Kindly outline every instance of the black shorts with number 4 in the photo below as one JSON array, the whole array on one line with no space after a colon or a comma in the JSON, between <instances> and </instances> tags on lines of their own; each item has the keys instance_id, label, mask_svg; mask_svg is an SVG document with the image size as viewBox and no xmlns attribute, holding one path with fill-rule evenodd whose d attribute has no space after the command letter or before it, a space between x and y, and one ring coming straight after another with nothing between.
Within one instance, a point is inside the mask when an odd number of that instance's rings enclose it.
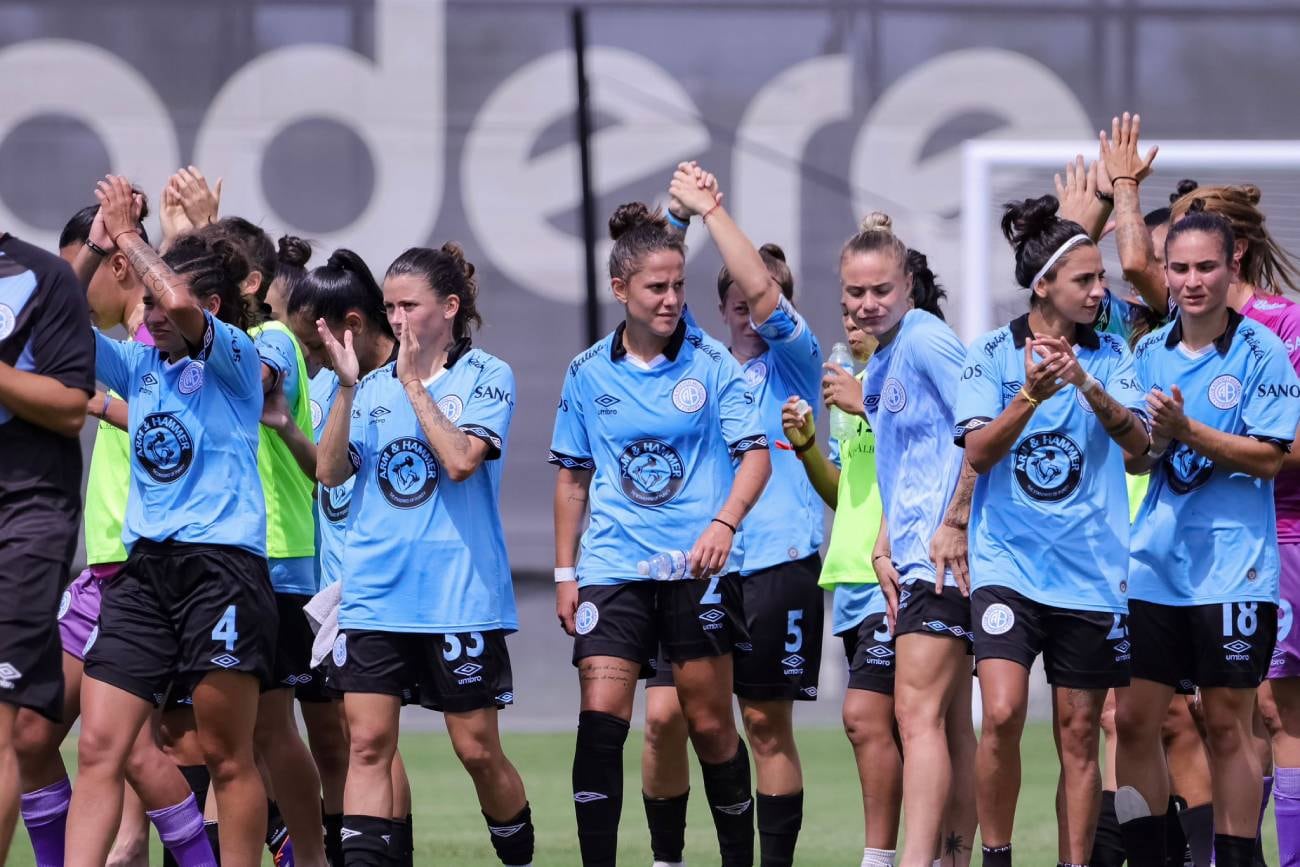
<instances>
[{"instance_id":1,"label":"black shorts with number 4","mask_svg":"<svg viewBox=\"0 0 1300 867\"><path fill-rule=\"evenodd\" d=\"M475 631L464 633L409 633L346 629L341 631L334 645L328 684L342 693L372 693L392 695L440 712L461 713L487 708L502 708L513 703L512 671L504 630Z\"/></svg>"},{"instance_id":2,"label":"black shorts with number 4","mask_svg":"<svg viewBox=\"0 0 1300 867\"><path fill-rule=\"evenodd\" d=\"M935 594L935 582L918 579L900 586L895 636L916 633L951 638L964 642L968 653L973 653L972 643L970 601L954 586L944 586L939 594Z\"/></svg>"},{"instance_id":3,"label":"black shorts with number 4","mask_svg":"<svg viewBox=\"0 0 1300 867\"><path fill-rule=\"evenodd\" d=\"M657 581L633 581L610 585L591 585L579 588L579 603L575 616L575 637L572 661L576 667L584 657L610 656L636 662L641 666L640 678L652 676L661 646L666 663L732 654L735 645L747 642L736 576L730 575L701 580Z\"/></svg>"},{"instance_id":4,"label":"black shorts with number 4","mask_svg":"<svg viewBox=\"0 0 1300 867\"><path fill-rule=\"evenodd\" d=\"M1029 669L1038 655L1043 654L1047 682L1053 686L1088 690L1128 686L1131 651L1124 614L1067 609L1043 604L1003 586L984 586L972 592L972 617L976 663L992 659L1009 660Z\"/></svg>"},{"instance_id":5,"label":"black shorts with number 4","mask_svg":"<svg viewBox=\"0 0 1300 867\"><path fill-rule=\"evenodd\" d=\"M1130 600L1128 623L1130 639L1133 647L1132 677L1173 686L1178 693L1192 694L1196 687L1253 689L1259 686L1267 674L1277 634L1277 606L1267 602L1252 602L1175 606Z\"/></svg>"},{"instance_id":6,"label":"black shorts with number 4","mask_svg":"<svg viewBox=\"0 0 1300 867\"><path fill-rule=\"evenodd\" d=\"M139 540L134 544L120 578L104 589L97 636L85 655L85 674L159 705L172 686L181 691L189 690L210 671L238 671L256 676L263 687L271 686L278 616L266 558L229 546Z\"/></svg>"}]
</instances>

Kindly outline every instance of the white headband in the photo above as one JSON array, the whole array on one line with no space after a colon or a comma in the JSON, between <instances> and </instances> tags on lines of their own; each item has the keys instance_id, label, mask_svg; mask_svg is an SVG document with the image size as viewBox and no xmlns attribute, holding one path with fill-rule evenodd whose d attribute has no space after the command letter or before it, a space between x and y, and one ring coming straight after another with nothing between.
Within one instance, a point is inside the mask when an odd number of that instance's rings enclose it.
<instances>
[{"instance_id":1,"label":"white headband","mask_svg":"<svg viewBox=\"0 0 1300 867\"><path fill-rule=\"evenodd\" d=\"M1092 242L1090 236L1081 233L1073 236L1068 239L1053 253L1042 267L1034 276L1029 285L1030 290L1034 289L1061 258L1074 247L1081 243Z\"/></svg>"}]
</instances>

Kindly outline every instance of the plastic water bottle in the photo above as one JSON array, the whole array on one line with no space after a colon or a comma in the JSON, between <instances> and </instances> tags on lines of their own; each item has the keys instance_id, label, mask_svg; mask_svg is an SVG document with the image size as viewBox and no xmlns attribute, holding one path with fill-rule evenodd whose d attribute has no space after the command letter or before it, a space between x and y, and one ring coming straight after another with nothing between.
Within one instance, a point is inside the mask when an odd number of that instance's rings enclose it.
<instances>
[{"instance_id":1,"label":"plastic water bottle","mask_svg":"<svg viewBox=\"0 0 1300 867\"><path fill-rule=\"evenodd\" d=\"M656 581L667 581L684 580L689 578L687 552L679 550L657 553L649 559L638 562L637 567L638 574Z\"/></svg>"},{"instance_id":2,"label":"plastic water bottle","mask_svg":"<svg viewBox=\"0 0 1300 867\"><path fill-rule=\"evenodd\" d=\"M829 421L830 433L836 440L843 442L852 437L857 429L855 417L845 412L837 406L831 406L829 413ZM846 343L839 342L834 344L827 359L831 363L842 367L852 376L855 372L855 364L850 348Z\"/></svg>"}]
</instances>

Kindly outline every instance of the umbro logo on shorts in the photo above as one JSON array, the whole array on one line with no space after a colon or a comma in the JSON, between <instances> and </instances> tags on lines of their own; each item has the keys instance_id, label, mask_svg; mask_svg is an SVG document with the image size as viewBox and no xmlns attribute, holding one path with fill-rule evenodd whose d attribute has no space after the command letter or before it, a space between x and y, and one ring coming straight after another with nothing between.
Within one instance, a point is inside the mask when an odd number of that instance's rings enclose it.
<instances>
[{"instance_id":1,"label":"umbro logo on shorts","mask_svg":"<svg viewBox=\"0 0 1300 867\"><path fill-rule=\"evenodd\" d=\"M699 619L703 620L709 623L715 623L725 617L725 615L720 609L710 609L699 615Z\"/></svg>"},{"instance_id":2,"label":"umbro logo on shorts","mask_svg":"<svg viewBox=\"0 0 1300 867\"><path fill-rule=\"evenodd\" d=\"M600 800L604 800L609 797L605 794L587 791L575 792L573 797L575 802L584 804Z\"/></svg>"},{"instance_id":3,"label":"umbro logo on shorts","mask_svg":"<svg viewBox=\"0 0 1300 867\"><path fill-rule=\"evenodd\" d=\"M804 658L797 654L791 654L781 660L782 665L792 669L801 668L804 662Z\"/></svg>"},{"instance_id":4,"label":"umbro logo on shorts","mask_svg":"<svg viewBox=\"0 0 1300 867\"><path fill-rule=\"evenodd\" d=\"M310 674L304 674L300 675L292 674L283 679L281 683L288 686L306 685L313 681L313 676Z\"/></svg>"},{"instance_id":5,"label":"umbro logo on shorts","mask_svg":"<svg viewBox=\"0 0 1300 867\"><path fill-rule=\"evenodd\" d=\"M866 650L867 653L880 659L884 659L895 655L895 652L887 646L883 645L874 645Z\"/></svg>"},{"instance_id":6,"label":"umbro logo on shorts","mask_svg":"<svg viewBox=\"0 0 1300 867\"><path fill-rule=\"evenodd\" d=\"M476 663L471 662L467 662L453 670L453 673L461 677L469 677L477 673L482 670L482 666Z\"/></svg>"},{"instance_id":7,"label":"umbro logo on shorts","mask_svg":"<svg viewBox=\"0 0 1300 867\"><path fill-rule=\"evenodd\" d=\"M227 653L218 656L211 659L210 662L223 668L228 669L240 663L240 660L232 655Z\"/></svg>"},{"instance_id":8,"label":"umbro logo on shorts","mask_svg":"<svg viewBox=\"0 0 1300 867\"><path fill-rule=\"evenodd\" d=\"M0 688L7 689L13 689L15 686L14 681L21 679L22 673L11 664L7 662L0 663Z\"/></svg>"},{"instance_id":9,"label":"umbro logo on shorts","mask_svg":"<svg viewBox=\"0 0 1300 867\"><path fill-rule=\"evenodd\" d=\"M1227 661L1250 661L1250 655L1251 645L1239 639L1224 644L1223 647L1228 653L1224 656Z\"/></svg>"},{"instance_id":10,"label":"umbro logo on shorts","mask_svg":"<svg viewBox=\"0 0 1300 867\"><path fill-rule=\"evenodd\" d=\"M495 701L500 704L512 704L514 700L514 696L512 692L506 692L496 696Z\"/></svg>"}]
</instances>

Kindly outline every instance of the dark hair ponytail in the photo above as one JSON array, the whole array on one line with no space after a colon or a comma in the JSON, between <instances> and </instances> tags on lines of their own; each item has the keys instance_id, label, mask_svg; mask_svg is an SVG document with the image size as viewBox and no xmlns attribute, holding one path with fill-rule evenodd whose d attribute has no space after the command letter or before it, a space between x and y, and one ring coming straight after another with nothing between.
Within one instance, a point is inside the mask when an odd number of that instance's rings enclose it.
<instances>
[{"instance_id":1,"label":"dark hair ponytail","mask_svg":"<svg viewBox=\"0 0 1300 867\"><path fill-rule=\"evenodd\" d=\"M1059 201L1054 195L1046 195L1038 198L1006 203L1001 223L1002 233L1015 250L1015 277L1021 287L1032 290L1034 277L1060 248L1074 236L1088 234L1078 223L1058 217ZM1042 278L1053 279L1060 259ZM1096 246L1090 238L1086 243L1080 242L1079 246Z\"/></svg>"},{"instance_id":2,"label":"dark hair ponytail","mask_svg":"<svg viewBox=\"0 0 1300 867\"><path fill-rule=\"evenodd\" d=\"M296 236L284 235L278 240L277 261L275 280L281 281L281 297L287 300L291 298L307 272L305 266L312 256L312 247L310 242Z\"/></svg>"},{"instance_id":3,"label":"dark hair ponytail","mask_svg":"<svg viewBox=\"0 0 1300 867\"><path fill-rule=\"evenodd\" d=\"M338 325L350 311L357 311L369 325L385 337L394 338L384 307L382 291L364 260L354 252L345 248L339 248L332 253L324 265L307 271L289 296L287 307L289 315L303 314L312 320L322 318L332 325Z\"/></svg>"},{"instance_id":4,"label":"dark hair ponytail","mask_svg":"<svg viewBox=\"0 0 1300 867\"><path fill-rule=\"evenodd\" d=\"M943 321L944 316L940 303L947 295L934 272L930 269L926 255L917 250L909 248L907 252L906 271L912 275L912 298L915 307L932 314Z\"/></svg>"},{"instance_id":5,"label":"dark hair ponytail","mask_svg":"<svg viewBox=\"0 0 1300 867\"><path fill-rule=\"evenodd\" d=\"M465 258L463 250L456 242L446 242L438 249L415 247L407 249L388 268L387 277L407 275L415 276L424 280L438 298L444 300L453 296L459 298L459 307L453 323L453 338L457 341L469 341L471 327L480 328L483 320L477 310L477 282L475 278L475 266Z\"/></svg>"},{"instance_id":6,"label":"dark hair ponytail","mask_svg":"<svg viewBox=\"0 0 1300 867\"><path fill-rule=\"evenodd\" d=\"M786 260L785 252L779 245L770 242L762 245L758 251L770 275L780 288L782 295L788 300L793 300L794 290L794 278ZM725 265L720 270L717 280L719 302L725 302L726 293L734 281Z\"/></svg>"},{"instance_id":7,"label":"dark hair ponytail","mask_svg":"<svg viewBox=\"0 0 1300 867\"><path fill-rule=\"evenodd\" d=\"M227 234L238 244L242 246L250 265L250 271L256 271L262 276L256 295L259 303L264 303L271 283L277 273L278 263L276 247L267 233L257 225L244 218L237 216L229 216L219 220L214 225Z\"/></svg>"},{"instance_id":8,"label":"dark hair ponytail","mask_svg":"<svg viewBox=\"0 0 1300 867\"><path fill-rule=\"evenodd\" d=\"M653 212L642 202L634 202L620 205L609 219L608 227L610 236L614 243L608 262L610 277L626 280L639 270L644 257L660 250L673 250L685 257L685 246L680 234L670 228L667 220L657 207Z\"/></svg>"},{"instance_id":9,"label":"dark hair ponytail","mask_svg":"<svg viewBox=\"0 0 1300 867\"><path fill-rule=\"evenodd\" d=\"M1150 231L1169 222L1172 217L1172 205L1181 197L1197 189L1199 185L1197 181L1190 179L1183 179L1178 182L1175 192L1169 195L1169 206L1162 207L1151 211L1144 215L1144 223Z\"/></svg>"},{"instance_id":10,"label":"dark hair ponytail","mask_svg":"<svg viewBox=\"0 0 1300 867\"><path fill-rule=\"evenodd\" d=\"M178 275L183 277L200 303L215 295L221 300L217 318L242 330L247 331L261 322L260 307L253 298L242 294L242 283L248 276L250 269L243 248L221 233L185 233L176 238L162 258L165 263Z\"/></svg>"}]
</instances>

